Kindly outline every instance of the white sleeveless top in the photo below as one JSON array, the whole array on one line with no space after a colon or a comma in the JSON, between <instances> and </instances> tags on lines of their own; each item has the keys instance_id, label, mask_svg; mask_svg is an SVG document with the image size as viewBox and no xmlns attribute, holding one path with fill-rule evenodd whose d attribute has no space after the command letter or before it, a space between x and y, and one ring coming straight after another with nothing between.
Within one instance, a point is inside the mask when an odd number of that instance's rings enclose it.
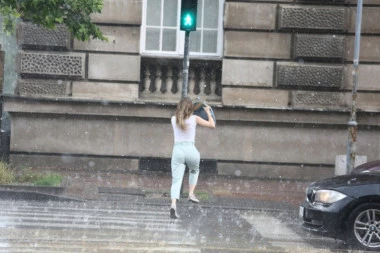
<instances>
[{"instance_id":1,"label":"white sleeveless top","mask_svg":"<svg viewBox=\"0 0 380 253\"><path fill-rule=\"evenodd\" d=\"M186 130L182 130L179 125L176 124L176 118L174 115L171 119L171 123L173 127L174 133L174 140L175 142L179 142L188 141L195 142L196 124L196 117L194 114L187 119L186 118L185 123L187 126Z\"/></svg>"}]
</instances>

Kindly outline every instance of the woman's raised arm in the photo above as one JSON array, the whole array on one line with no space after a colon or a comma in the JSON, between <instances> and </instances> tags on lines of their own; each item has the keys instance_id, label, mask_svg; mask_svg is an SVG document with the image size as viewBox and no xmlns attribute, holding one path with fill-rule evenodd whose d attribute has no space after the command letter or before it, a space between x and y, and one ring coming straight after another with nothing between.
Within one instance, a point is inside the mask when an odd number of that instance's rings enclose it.
<instances>
[{"instance_id":1,"label":"woman's raised arm","mask_svg":"<svg viewBox=\"0 0 380 253\"><path fill-rule=\"evenodd\" d=\"M202 126L211 128L215 128L215 123L213 117L211 115L210 111L210 107L207 105L204 109L208 116L208 121L205 120L198 116L196 116L196 122L197 124Z\"/></svg>"}]
</instances>

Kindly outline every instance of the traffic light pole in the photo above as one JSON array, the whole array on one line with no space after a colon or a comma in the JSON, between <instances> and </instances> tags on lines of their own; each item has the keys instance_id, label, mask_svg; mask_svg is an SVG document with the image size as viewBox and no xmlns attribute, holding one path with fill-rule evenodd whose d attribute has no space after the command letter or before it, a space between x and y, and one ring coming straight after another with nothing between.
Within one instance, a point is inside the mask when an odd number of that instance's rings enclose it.
<instances>
[{"instance_id":1,"label":"traffic light pole","mask_svg":"<svg viewBox=\"0 0 380 253\"><path fill-rule=\"evenodd\" d=\"M189 39L190 31L185 31L184 53L183 64L183 73L182 92L182 98L184 98L188 96L188 82L189 64ZM182 183L180 191L180 196L184 197L183 192L183 183Z\"/></svg>"},{"instance_id":2,"label":"traffic light pole","mask_svg":"<svg viewBox=\"0 0 380 253\"><path fill-rule=\"evenodd\" d=\"M189 39L190 31L185 31L185 38L184 49L183 68L183 74L182 93L182 98L183 98L187 97L188 89L188 83L189 65Z\"/></svg>"}]
</instances>

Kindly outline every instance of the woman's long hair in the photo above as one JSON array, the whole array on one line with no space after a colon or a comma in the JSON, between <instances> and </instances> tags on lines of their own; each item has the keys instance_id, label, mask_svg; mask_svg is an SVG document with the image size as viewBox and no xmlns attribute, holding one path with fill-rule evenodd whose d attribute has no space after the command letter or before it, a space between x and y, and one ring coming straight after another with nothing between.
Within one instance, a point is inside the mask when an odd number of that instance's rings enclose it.
<instances>
[{"instance_id":1,"label":"woman's long hair","mask_svg":"<svg viewBox=\"0 0 380 253\"><path fill-rule=\"evenodd\" d=\"M175 114L176 118L176 124L179 125L182 130L186 130L186 127L185 120L191 116L193 112L193 105L191 99L187 97L183 98L182 98L178 104L177 107Z\"/></svg>"}]
</instances>

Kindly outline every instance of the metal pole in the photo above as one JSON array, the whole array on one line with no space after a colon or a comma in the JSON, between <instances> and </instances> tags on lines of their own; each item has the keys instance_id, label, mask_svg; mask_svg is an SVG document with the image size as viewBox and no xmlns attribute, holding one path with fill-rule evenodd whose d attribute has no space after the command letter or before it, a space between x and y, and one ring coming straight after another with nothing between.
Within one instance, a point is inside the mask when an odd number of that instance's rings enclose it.
<instances>
[{"instance_id":1,"label":"metal pole","mask_svg":"<svg viewBox=\"0 0 380 253\"><path fill-rule=\"evenodd\" d=\"M182 93L182 98L187 97L188 89L188 82L189 64L189 39L190 31L185 31L185 40L184 49L183 68L183 74Z\"/></svg>"},{"instance_id":2,"label":"metal pole","mask_svg":"<svg viewBox=\"0 0 380 253\"><path fill-rule=\"evenodd\" d=\"M183 74L182 93L182 98L183 98L187 97L188 93L188 82L189 64L189 39L190 31L185 31L184 53L183 64ZM180 197L184 197L183 192L183 183L182 183L180 191Z\"/></svg>"},{"instance_id":3,"label":"metal pole","mask_svg":"<svg viewBox=\"0 0 380 253\"><path fill-rule=\"evenodd\" d=\"M356 119L356 99L357 95L358 73L359 62L360 44L361 30L362 12L363 0L358 0L357 7L356 19L355 42L354 48L353 71L353 79L352 98L351 117L348 123L348 144L347 148L346 169L346 174L351 172L355 165L356 148L357 130L358 125Z\"/></svg>"}]
</instances>

